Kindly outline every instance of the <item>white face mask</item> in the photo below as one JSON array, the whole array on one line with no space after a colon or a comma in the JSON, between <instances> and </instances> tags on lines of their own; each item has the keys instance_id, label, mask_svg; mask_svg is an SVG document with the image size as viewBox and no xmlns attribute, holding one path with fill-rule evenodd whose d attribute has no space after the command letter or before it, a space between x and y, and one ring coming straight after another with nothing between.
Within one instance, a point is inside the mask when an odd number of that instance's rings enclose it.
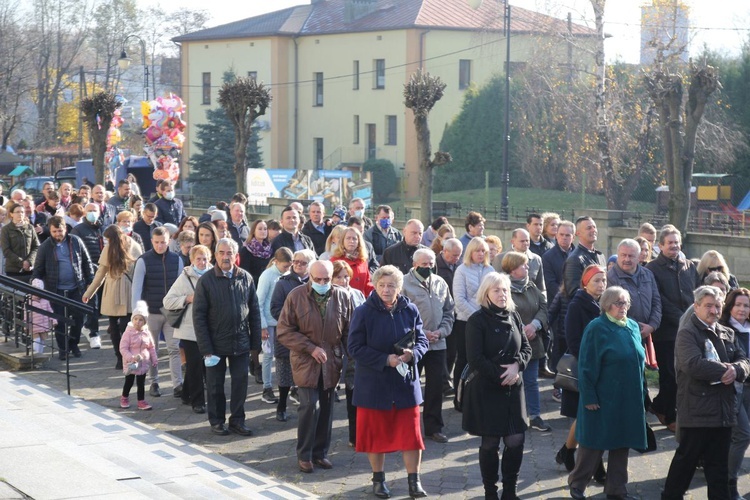
<instances>
[{"instance_id":1,"label":"white face mask","mask_svg":"<svg viewBox=\"0 0 750 500\"><path fill-rule=\"evenodd\" d=\"M170 201L174 199L175 195L174 191L170 191L166 193L165 193L164 197L166 198L164 199L170 200Z\"/></svg>"},{"instance_id":2,"label":"white face mask","mask_svg":"<svg viewBox=\"0 0 750 500\"><path fill-rule=\"evenodd\" d=\"M90 222L91 223L95 223L98 219L99 215L95 212L87 212L86 215L86 220Z\"/></svg>"}]
</instances>

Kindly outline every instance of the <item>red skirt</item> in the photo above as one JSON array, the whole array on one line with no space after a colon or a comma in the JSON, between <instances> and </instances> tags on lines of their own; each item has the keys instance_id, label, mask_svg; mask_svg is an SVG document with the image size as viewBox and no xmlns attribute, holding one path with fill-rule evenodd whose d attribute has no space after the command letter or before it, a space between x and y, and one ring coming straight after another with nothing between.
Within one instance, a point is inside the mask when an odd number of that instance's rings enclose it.
<instances>
[{"instance_id":1,"label":"red skirt","mask_svg":"<svg viewBox=\"0 0 750 500\"><path fill-rule=\"evenodd\" d=\"M357 407L356 451L368 453L389 453L399 451L424 450L425 448L421 434L419 405L414 407L402 409L381 410Z\"/></svg>"}]
</instances>

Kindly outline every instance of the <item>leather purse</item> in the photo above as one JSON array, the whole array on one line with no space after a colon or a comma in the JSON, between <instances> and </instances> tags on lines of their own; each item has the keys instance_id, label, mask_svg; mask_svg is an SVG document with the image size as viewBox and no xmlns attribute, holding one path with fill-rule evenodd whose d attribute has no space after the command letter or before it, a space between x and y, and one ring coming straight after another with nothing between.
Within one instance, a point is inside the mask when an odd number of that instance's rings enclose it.
<instances>
[{"instance_id":1,"label":"leather purse","mask_svg":"<svg viewBox=\"0 0 750 500\"><path fill-rule=\"evenodd\" d=\"M573 392L578 392L578 362L576 357L566 352L559 360L557 366L557 372L553 384L555 388L561 389Z\"/></svg>"},{"instance_id":2,"label":"leather purse","mask_svg":"<svg viewBox=\"0 0 750 500\"><path fill-rule=\"evenodd\" d=\"M410 330L410 331L395 343L393 344L395 351L396 355L402 355L405 349L411 350L414 348L416 335L414 330Z\"/></svg>"}]
</instances>

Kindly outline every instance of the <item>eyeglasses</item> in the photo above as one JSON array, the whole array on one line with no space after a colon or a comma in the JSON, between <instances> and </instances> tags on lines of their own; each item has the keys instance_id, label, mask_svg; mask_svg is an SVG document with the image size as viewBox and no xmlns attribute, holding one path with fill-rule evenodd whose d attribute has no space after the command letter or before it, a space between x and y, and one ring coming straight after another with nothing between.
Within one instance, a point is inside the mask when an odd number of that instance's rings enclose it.
<instances>
[{"instance_id":1,"label":"eyeglasses","mask_svg":"<svg viewBox=\"0 0 750 500\"><path fill-rule=\"evenodd\" d=\"M630 305L631 304L627 301L615 301L613 305L619 308L625 307L629 307Z\"/></svg>"},{"instance_id":2,"label":"eyeglasses","mask_svg":"<svg viewBox=\"0 0 750 500\"><path fill-rule=\"evenodd\" d=\"M299 266L304 267L308 265L308 262L303 260L293 260L292 263Z\"/></svg>"}]
</instances>

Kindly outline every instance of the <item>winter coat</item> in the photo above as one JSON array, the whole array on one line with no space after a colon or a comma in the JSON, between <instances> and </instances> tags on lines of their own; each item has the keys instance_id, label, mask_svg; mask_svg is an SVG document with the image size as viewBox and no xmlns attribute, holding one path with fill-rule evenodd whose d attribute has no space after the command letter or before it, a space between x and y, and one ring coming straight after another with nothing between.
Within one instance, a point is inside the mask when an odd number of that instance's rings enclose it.
<instances>
[{"instance_id":1,"label":"winter coat","mask_svg":"<svg viewBox=\"0 0 750 500\"><path fill-rule=\"evenodd\" d=\"M313 244L315 253L319 255L325 252L326 241L331 232L332 232L333 226L329 224L323 224L323 232L320 231L313 225L312 220L308 219L301 230L302 233L309 237Z\"/></svg>"},{"instance_id":2,"label":"winter coat","mask_svg":"<svg viewBox=\"0 0 750 500\"><path fill-rule=\"evenodd\" d=\"M56 242L49 237L39 248L33 268L32 279L42 279L44 283L44 289L55 293L58 289L59 266L55 250ZM77 287L80 293L84 293L86 286L92 282L94 275L94 269L87 250L81 239L74 235L66 235L62 244L67 246L69 251Z\"/></svg>"},{"instance_id":3,"label":"winter coat","mask_svg":"<svg viewBox=\"0 0 750 500\"><path fill-rule=\"evenodd\" d=\"M139 235L145 252L152 250L151 236L151 232L157 227L161 227L162 225L159 221L154 221L150 226L146 224L143 220L139 220L134 223L132 229L133 233Z\"/></svg>"},{"instance_id":4,"label":"winter coat","mask_svg":"<svg viewBox=\"0 0 750 500\"><path fill-rule=\"evenodd\" d=\"M372 226L364 232L363 238L368 242L371 243L376 257L379 262L382 262L382 258L386 249L401 242L404 239L402 233L395 228L389 227L385 235L379 226Z\"/></svg>"},{"instance_id":5,"label":"winter coat","mask_svg":"<svg viewBox=\"0 0 750 500\"><path fill-rule=\"evenodd\" d=\"M445 261L441 253L438 253L436 257L436 271L437 275L444 279L448 286L450 291L451 295L453 295L453 282L455 271L459 264L455 264L452 269Z\"/></svg>"},{"instance_id":6,"label":"winter coat","mask_svg":"<svg viewBox=\"0 0 750 500\"><path fill-rule=\"evenodd\" d=\"M402 293L417 307L423 322L423 329L430 331L438 331L440 335L439 341L429 343L429 350L443 350L447 348L446 338L450 335L454 322L454 303L447 284L440 276L432 274L427 281L421 281L412 269L404 278Z\"/></svg>"},{"instance_id":7,"label":"winter coat","mask_svg":"<svg viewBox=\"0 0 750 500\"><path fill-rule=\"evenodd\" d=\"M483 307L468 319L466 327L466 355L470 372L479 372L465 387L465 396L463 404L462 428L470 434L480 436L503 436L513 433L524 432L527 428L527 419L524 391L521 373L526 367L532 355L532 349L522 330L520 319L517 315L504 311L499 315ZM500 364L511 364L516 361L519 366L519 380L512 386L502 386L500 377L505 371ZM512 336L509 343L508 335Z\"/></svg>"},{"instance_id":8,"label":"winter coat","mask_svg":"<svg viewBox=\"0 0 750 500\"><path fill-rule=\"evenodd\" d=\"M349 326L353 309L352 299L345 288L331 286L324 316L320 312L310 283L290 291L284 305L276 329L276 336L280 343L289 349L291 366L295 385L308 388L317 388L321 373L324 391L336 387L340 379ZM318 346L325 351L327 358L325 363L319 363L312 357L312 353Z\"/></svg>"},{"instance_id":9,"label":"winter coat","mask_svg":"<svg viewBox=\"0 0 750 500\"><path fill-rule=\"evenodd\" d=\"M419 380L414 380L410 374L404 377L394 367L390 367L387 362L388 356L396 353L394 345L411 331L415 332L416 341L413 350L413 359L410 365L415 366L428 350L428 341L423 331L421 318L417 309L406 297L399 295L396 303L390 311L384 305L377 292L373 292L363 305L355 309L349 329L348 348L349 354L356 362L353 405L359 407L380 410L403 409L417 407L422 401L422 393Z\"/></svg>"},{"instance_id":10,"label":"winter coat","mask_svg":"<svg viewBox=\"0 0 750 500\"><path fill-rule=\"evenodd\" d=\"M271 299L275 286L278 280L283 274L278 269L275 264L269 267L262 272L257 283L257 293L261 317L261 326L263 330L271 326L276 326L277 320L273 316L270 309Z\"/></svg>"},{"instance_id":11,"label":"winter coat","mask_svg":"<svg viewBox=\"0 0 750 500\"><path fill-rule=\"evenodd\" d=\"M737 392L734 384L711 384L720 380L727 368L722 363L730 363L736 370L736 383L742 383L750 372L750 364L732 329L716 324L716 332L711 331L694 314L687 325L678 331L675 342L675 376L677 383L677 402L678 426L687 428L696 427L731 427L737 423ZM706 360L705 345L706 339L712 343L719 357L720 362Z\"/></svg>"},{"instance_id":12,"label":"winter coat","mask_svg":"<svg viewBox=\"0 0 750 500\"><path fill-rule=\"evenodd\" d=\"M231 278L225 277L218 265L204 274L197 282L193 305L193 322L199 349L202 355L238 355L247 353L251 350L261 350L261 338L260 315L255 286L251 276L245 271L234 265Z\"/></svg>"},{"instance_id":13,"label":"winter coat","mask_svg":"<svg viewBox=\"0 0 750 500\"><path fill-rule=\"evenodd\" d=\"M542 236L539 244L530 239L529 251L533 253L541 258L546 252L556 245L551 242Z\"/></svg>"},{"instance_id":14,"label":"winter coat","mask_svg":"<svg viewBox=\"0 0 750 500\"><path fill-rule=\"evenodd\" d=\"M279 277L274 287L270 302L270 311L273 318L278 321L285 301L289 293L295 288L305 284L309 281L309 277L302 278L292 271ZM289 358L289 350L278 341L278 335L274 340L274 357Z\"/></svg>"},{"instance_id":15,"label":"winter coat","mask_svg":"<svg viewBox=\"0 0 750 500\"><path fill-rule=\"evenodd\" d=\"M158 366L158 358L153 339L147 326L145 324L142 330L138 331L130 321L127 326L125 331L122 335L119 346L123 361L123 371L127 376L128 372L128 365L136 360L137 355L141 356L138 368L134 373L136 375L145 375L151 366Z\"/></svg>"},{"instance_id":16,"label":"winter coat","mask_svg":"<svg viewBox=\"0 0 750 500\"><path fill-rule=\"evenodd\" d=\"M599 250L591 250L580 244L570 252L563 268L563 280L568 298L572 298L576 291L580 288L582 275L585 268L593 264L598 264L606 269L606 258Z\"/></svg>"},{"instance_id":17,"label":"winter coat","mask_svg":"<svg viewBox=\"0 0 750 500\"><path fill-rule=\"evenodd\" d=\"M631 305L628 311L628 317L639 323L647 324L656 330L661 322L662 310L661 299L656 281L653 274L647 267L637 266L634 274L630 275L622 270L616 263L607 273L607 287L619 286L627 290L630 295Z\"/></svg>"},{"instance_id":18,"label":"winter coat","mask_svg":"<svg viewBox=\"0 0 750 500\"><path fill-rule=\"evenodd\" d=\"M362 259L354 260L343 257L331 257L331 262L339 261L340 260L346 262L351 268L353 272L350 282L350 286L362 292L367 298L374 289L374 287L371 281L371 277L367 261Z\"/></svg>"},{"instance_id":19,"label":"winter coat","mask_svg":"<svg viewBox=\"0 0 750 500\"><path fill-rule=\"evenodd\" d=\"M75 226L70 233L79 237L85 244L91 259L95 264L95 271L104 248L103 232L104 228L99 222L92 224L84 218L81 223Z\"/></svg>"},{"instance_id":20,"label":"winter coat","mask_svg":"<svg viewBox=\"0 0 750 500\"><path fill-rule=\"evenodd\" d=\"M563 281L563 268L570 251L565 251L556 243L551 249L544 253L542 257L543 269L543 273L547 295L550 300L558 293Z\"/></svg>"},{"instance_id":21,"label":"winter coat","mask_svg":"<svg viewBox=\"0 0 750 500\"><path fill-rule=\"evenodd\" d=\"M201 276L194 270L192 266L184 267L182 272L163 299L163 304L166 309L175 310L186 308L179 327L174 329L174 337L180 339L188 340L196 342L197 340L193 323L193 303L186 303L187 297L195 294L195 286ZM210 272L210 265L206 272Z\"/></svg>"},{"instance_id":22,"label":"winter coat","mask_svg":"<svg viewBox=\"0 0 750 500\"><path fill-rule=\"evenodd\" d=\"M585 290L579 289L575 294L568 304L568 307L564 322L565 326L564 332L567 345L567 352L578 358L580 347L584 332L589 323L601 315L601 310L598 301Z\"/></svg>"},{"instance_id":23,"label":"winter coat","mask_svg":"<svg viewBox=\"0 0 750 500\"><path fill-rule=\"evenodd\" d=\"M5 224L0 232L0 244L5 260L5 269L6 273L20 273L23 269L23 261L27 261L33 266L36 259L37 252L40 244L36 233L32 225L28 224L18 227L11 222Z\"/></svg>"},{"instance_id":24,"label":"winter coat","mask_svg":"<svg viewBox=\"0 0 750 500\"><path fill-rule=\"evenodd\" d=\"M244 245L240 245L239 256L239 266L250 274L257 286L261 275L266 268L272 256L266 258L258 257L252 254Z\"/></svg>"},{"instance_id":25,"label":"winter coat","mask_svg":"<svg viewBox=\"0 0 750 500\"><path fill-rule=\"evenodd\" d=\"M127 316L132 310L131 294L132 290L132 281L135 263L142 253L142 247L131 238L124 236L129 243L129 253L133 261L125 273L116 278L109 275L108 251L103 251L100 256L96 273L92 282L82 297L87 298L92 297L104 282L104 287L100 311L102 315L117 317Z\"/></svg>"},{"instance_id":26,"label":"winter coat","mask_svg":"<svg viewBox=\"0 0 750 500\"><path fill-rule=\"evenodd\" d=\"M186 216L182 201L177 198L171 200L161 197L159 197L154 203L158 209L155 220L163 224L170 223L178 226Z\"/></svg>"},{"instance_id":27,"label":"winter coat","mask_svg":"<svg viewBox=\"0 0 750 500\"><path fill-rule=\"evenodd\" d=\"M161 314L161 308L163 304L163 299L185 266L180 255L168 250L162 254L158 254L153 249L144 253L137 259L133 274L133 283L131 293L133 304L140 300L144 300L148 305L149 314Z\"/></svg>"},{"instance_id":28,"label":"winter coat","mask_svg":"<svg viewBox=\"0 0 750 500\"><path fill-rule=\"evenodd\" d=\"M282 232L276 236L272 242L272 246L271 250L272 256L280 247L285 247L290 249L294 254L297 250L295 248L295 241L293 235L285 230L282 230ZM301 243L304 248L315 251L312 241L309 237L298 231L298 235Z\"/></svg>"},{"instance_id":29,"label":"winter coat","mask_svg":"<svg viewBox=\"0 0 750 500\"><path fill-rule=\"evenodd\" d=\"M681 316L694 301L693 291L699 286L698 276L695 265L691 261L680 259L674 261L668 258L661 252L656 259L648 263L646 267L653 273L656 281L661 299L662 315L660 325L652 335L654 341L664 341L675 340Z\"/></svg>"},{"instance_id":30,"label":"winter coat","mask_svg":"<svg viewBox=\"0 0 750 500\"><path fill-rule=\"evenodd\" d=\"M31 332L33 334L39 334L48 333L54 330L57 320L47 315L37 312L30 312ZM33 296L29 305L53 314L53 311L49 300Z\"/></svg>"},{"instance_id":31,"label":"winter coat","mask_svg":"<svg viewBox=\"0 0 750 500\"><path fill-rule=\"evenodd\" d=\"M535 284L538 289L546 295L546 288L542 258L528 250L525 252L520 252L528 257L528 279ZM502 266L502 261L507 252L503 252L495 256L491 263L496 272L503 273Z\"/></svg>"},{"instance_id":32,"label":"winter coat","mask_svg":"<svg viewBox=\"0 0 750 500\"><path fill-rule=\"evenodd\" d=\"M532 281L528 280L522 288L516 288L515 285L511 286L511 293L513 301L516 306L516 312L519 314L524 325L533 324L537 327L535 339L529 341L532 348L532 359L540 359L546 356L543 339L547 334L548 323L547 304L546 297L536 286Z\"/></svg>"},{"instance_id":33,"label":"winter coat","mask_svg":"<svg viewBox=\"0 0 750 500\"><path fill-rule=\"evenodd\" d=\"M413 266L413 256L417 249L428 248L420 244L414 247L408 246L402 239L402 241L385 249L382 258L381 265L393 265L399 269L405 276Z\"/></svg>"},{"instance_id":34,"label":"winter coat","mask_svg":"<svg viewBox=\"0 0 750 500\"><path fill-rule=\"evenodd\" d=\"M480 305L476 300L476 294L482 281L486 275L495 270L490 266L479 264L472 264L468 265L462 264L455 271L453 285L453 294L457 319L461 321L467 321L472 314L480 309Z\"/></svg>"},{"instance_id":35,"label":"winter coat","mask_svg":"<svg viewBox=\"0 0 750 500\"><path fill-rule=\"evenodd\" d=\"M603 315L589 323L584 332L578 359L578 372L579 402L576 427L576 438L581 445L595 450L610 450L622 448L647 449L646 424L644 404L644 380L645 352L641 342L639 325L631 319L627 319L627 327L619 326ZM599 410L587 410L585 405L599 404Z\"/></svg>"}]
</instances>

